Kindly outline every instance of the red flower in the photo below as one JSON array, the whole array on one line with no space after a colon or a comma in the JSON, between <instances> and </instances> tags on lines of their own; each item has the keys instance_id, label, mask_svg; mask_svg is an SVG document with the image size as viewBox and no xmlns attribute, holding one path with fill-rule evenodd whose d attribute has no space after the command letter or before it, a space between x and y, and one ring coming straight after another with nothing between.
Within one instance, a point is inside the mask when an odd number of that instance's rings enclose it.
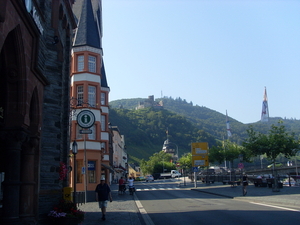
<instances>
[{"instance_id":1,"label":"red flower","mask_svg":"<svg viewBox=\"0 0 300 225\"><path fill-rule=\"evenodd\" d=\"M59 176L59 180L64 180L66 178L68 170L66 166L63 162L60 162Z\"/></svg>"}]
</instances>

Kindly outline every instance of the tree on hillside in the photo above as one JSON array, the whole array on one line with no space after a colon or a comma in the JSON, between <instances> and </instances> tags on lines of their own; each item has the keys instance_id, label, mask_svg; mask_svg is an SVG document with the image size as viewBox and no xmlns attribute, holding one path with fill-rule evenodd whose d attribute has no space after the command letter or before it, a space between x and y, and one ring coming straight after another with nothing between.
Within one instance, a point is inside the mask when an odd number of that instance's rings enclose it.
<instances>
[{"instance_id":1,"label":"tree on hillside","mask_svg":"<svg viewBox=\"0 0 300 225\"><path fill-rule=\"evenodd\" d=\"M265 154L273 163L273 175L275 179L275 190L278 191L277 184L277 178L275 169L274 165L276 159L279 154L283 154L287 158L294 156L299 149L299 141L295 139L294 133L290 134L286 132L285 126L283 126L281 121L279 121L278 126L272 125L270 130L268 134L264 134L254 131L252 126L247 131L249 137L244 141L243 145L246 149L250 151L255 155L261 155Z\"/></svg>"}]
</instances>

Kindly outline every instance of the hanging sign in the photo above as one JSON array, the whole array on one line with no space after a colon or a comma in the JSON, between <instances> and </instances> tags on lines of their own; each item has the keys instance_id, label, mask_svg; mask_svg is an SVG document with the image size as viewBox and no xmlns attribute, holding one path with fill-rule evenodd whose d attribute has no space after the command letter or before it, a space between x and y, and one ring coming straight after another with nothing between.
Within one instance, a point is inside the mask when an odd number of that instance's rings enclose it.
<instances>
[{"instance_id":1,"label":"hanging sign","mask_svg":"<svg viewBox=\"0 0 300 225\"><path fill-rule=\"evenodd\" d=\"M89 128L93 126L95 122L95 116L92 111L88 110L82 110L77 116L77 122L80 127L85 128Z\"/></svg>"}]
</instances>

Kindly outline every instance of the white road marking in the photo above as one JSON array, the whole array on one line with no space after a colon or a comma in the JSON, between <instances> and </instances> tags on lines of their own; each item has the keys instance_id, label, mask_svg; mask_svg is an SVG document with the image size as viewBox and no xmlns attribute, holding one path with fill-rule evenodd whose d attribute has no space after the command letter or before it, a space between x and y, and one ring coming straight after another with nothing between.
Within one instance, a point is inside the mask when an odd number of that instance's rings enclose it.
<instances>
[{"instance_id":1,"label":"white road marking","mask_svg":"<svg viewBox=\"0 0 300 225\"><path fill-rule=\"evenodd\" d=\"M141 203L137 197L135 193L134 194L134 199L139 210L146 224L147 225L154 225L153 221L151 219L147 213L147 212L144 207L143 207Z\"/></svg>"},{"instance_id":2,"label":"white road marking","mask_svg":"<svg viewBox=\"0 0 300 225\"><path fill-rule=\"evenodd\" d=\"M252 202L250 202L250 203L264 206L276 208L290 211L299 212L300 212L299 210L289 208L283 207L272 205L260 203Z\"/></svg>"}]
</instances>

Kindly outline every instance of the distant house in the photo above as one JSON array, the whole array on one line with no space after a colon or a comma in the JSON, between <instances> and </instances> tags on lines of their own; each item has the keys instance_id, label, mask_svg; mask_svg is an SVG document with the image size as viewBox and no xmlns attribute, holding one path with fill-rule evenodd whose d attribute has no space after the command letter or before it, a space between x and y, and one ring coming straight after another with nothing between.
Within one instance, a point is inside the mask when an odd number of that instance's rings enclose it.
<instances>
[{"instance_id":1,"label":"distant house","mask_svg":"<svg viewBox=\"0 0 300 225\"><path fill-rule=\"evenodd\" d=\"M163 107L163 101L157 102L154 100L154 95L150 95L152 96L148 96L148 99L146 99L142 102L139 102L137 107L135 108L138 109L149 108L162 109Z\"/></svg>"},{"instance_id":2,"label":"distant house","mask_svg":"<svg viewBox=\"0 0 300 225\"><path fill-rule=\"evenodd\" d=\"M119 128L116 126L112 126L111 128L113 132L113 156L114 176L114 180L117 181L122 177L126 177L127 173L127 158L128 158L125 145L125 139L124 135L121 135Z\"/></svg>"}]
</instances>

